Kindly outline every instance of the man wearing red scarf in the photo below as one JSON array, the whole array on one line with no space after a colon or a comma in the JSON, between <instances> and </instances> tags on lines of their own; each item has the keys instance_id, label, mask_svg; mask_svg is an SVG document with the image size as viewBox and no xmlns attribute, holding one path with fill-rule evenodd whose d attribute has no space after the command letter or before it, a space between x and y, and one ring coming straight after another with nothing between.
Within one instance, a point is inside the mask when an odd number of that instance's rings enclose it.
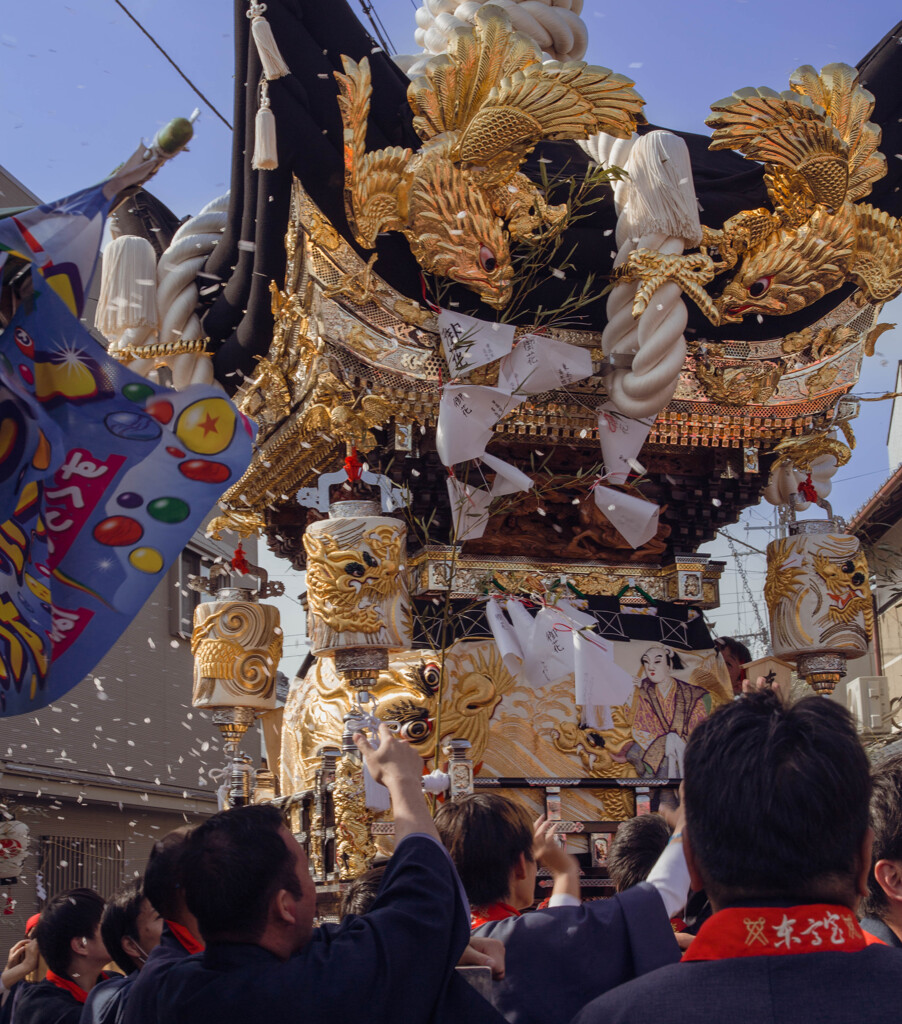
<instances>
[{"instance_id":1,"label":"man wearing red scarf","mask_svg":"<svg viewBox=\"0 0 902 1024\"><path fill-rule=\"evenodd\" d=\"M757 692L721 708L692 733L685 754L685 827L682 838L694 890L706 890L715 913L703 926L680 962L637 979L591 1002L572 1024L623 1024L639 1020L666 1020L670 1024L711 1024L780 1021L846 1024L854 1019L883 1024L898 1021L902 963L898 952L863 934L855 914L867 885L872 837L868 824L869 763L849 714L836 702L812 695L787 708L773 691Z\"/></svg>"},{"instance_id":2,"label":"man wearing red scarf","mask_svg":"<svg viewBox=\"0 0 902 1024\"><path fill-rule=\"evenodd\" d=\"M50 900L42 912L36 928L38 947L49 968L45 979L24 990L16 1006L15 1017L17 1024L78 1024L88 994L102 976L102 968L110 960L99 930L104 906L103 898L91 889L74 889L61 893Z\"/></svg>"},{"instance_id":3,"label":"man wearing red scarf","mask_svg":"<svg viewBox=\"0 0 902 1024\"><path fill-rule=\"evenodd\" d=\"M182 879L183 860L191 827L184 826L164 836L154 844L145 871L143 884L145 896L163 920L163 928L159 943L150 953L131 989L123 1010L122 1024L149 1024L157 1019L160 986L171 969L186 958L205 949L196 918L187 907Z\"/></svg>"}]
</instances>

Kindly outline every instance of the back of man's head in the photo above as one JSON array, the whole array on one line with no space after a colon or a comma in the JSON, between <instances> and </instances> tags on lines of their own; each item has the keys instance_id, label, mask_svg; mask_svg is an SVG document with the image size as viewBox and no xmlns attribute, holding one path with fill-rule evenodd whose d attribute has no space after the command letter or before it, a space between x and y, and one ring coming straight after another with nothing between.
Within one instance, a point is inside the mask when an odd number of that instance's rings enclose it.
<instances>
[{"instance_id":1,"label":"back of man's head","mask_svg":"<svg viewBox=\"0 0 902 1024\"><path fill-rule=\"evenodd\" d=\"M153 846L145 870L143 885L144 894L159 915L164 919L181 923L180 912L183 902L182 875L182 859L185 853L187 840L192 830L191 826L182 826L159 839Z\"/></svg>"},{"instance_id":2,"label":"back of man's head","mask_svg":"<svg viewBox=\"0 0 902 1024\"><path fill-rule=\"evenodd\" d=\"M448 850L458 872L471 905L481 907L502 900L509 892L511 871L522 854L532 861L533 833L528 816L517 804L497 794L480 793L445 802L436 813L435 824L443 843Z\"/></svg>"},{"instance_id":3,"label":"back of man's head","mask_svg":"<svg viewBox=\"0 0 902 1024\"><path fill-rule=\"evenodd\" d=\"M363 915L369 912L376 898L388 864L382 864L368 870L353 880L341 899L340 914L342 919L349 915Z\"/></svg>"},{"instance_id":4,"label":"back of man's head","mask_svg":"<svg viewBox=\"0 0 902 1024\"><path fill-rule=\"evenodd\" d=\"M196 828L189 837L182 867L187 906L197 919L201 934L206 942L223 941L257 942L266 927L272 897L281 889L288 890L296 900L302 896L301 885L296 872L296 858L283 839L283 819L278 810L270 805L251 805L219 813Z\"/></svg>"},{"instance_id":5,"label":"back of man's head","mask_svg":"<svg viewBox=\"0 0 902 1024\"><path fill-rule=\"evenodd\" d=\"M719 637L715 642L715 647L719 650L725 650L730 652L741 665L746 664L752 660L751 654L748 648L740 641L732 637Z\"/></svg>"},{"instance_id":6,"label":"back of man's head","mask_svg":"<svg viewBox=\"0 0 902 1024\"><path fill-rule=\"evenodd\" d=\"M867 916L884 919L890 911L890 902L875 876L874 867L881 860L897 861L902 866L902 754L894 754L879 761L872 772L873 787L870 806L870 819L874 834L872 857L872 868L868 878L868 892L864 907Z\"/></svg>"},{"instance_id":7,"label":"back of man's head","mask_svg":"<svg viewBox=\"0 0 902 1024\"><path fill-rule=\"evenodd\" d=\"M644 814L621 823L608 850L607 863L608 872L617 892L621 892L645 880L660 855L669 841L670 831L664 819L658 814Z\"/></svg>"},{"instance_id":8,"label":"back of man's head","mask_svg":"<svg viewBox=\"0 0 902 1024\"><path fill-rule=\"evenodd\" d=\"M860 853L868 825L869 769L867 759L849 714L836 702L812 695L787 708L772 691L764 691L726 705L694 728L685 753L685 796L687 827L696 862L712 902L719 906L738 898L789 900L800 902L839 902L852 906L856 900L856 874L862 869Z\"/></svg>"},{"instance_id":9,"label":"back of man's head","mask_svg":"<svg viewBox=\"0 0 902 1024\"><path fill-rule=\"evenodd\" d=\"M112 896L104 910L100 925L103 942L113 961L128 975L138 969L138 965L123 947L123 939L129 938L138 943L138 934L137 923L145 898L140 881L135 881L124 887Z\"/></svg>"},{"instance_id":10,"label":"back of man's head","mask_svg":"<svg viewBox=\"0 0 902 1024\"><path fill-rule=\"evenodd\" d=\"M52 898L42 910L35 934L40 952L51 971L62 976L67 976L73 956L72 939L89 939L93 937L101 920L104 908L104 899L92 889L76 888L62 893Z\"/></svg>"}]
</instances>

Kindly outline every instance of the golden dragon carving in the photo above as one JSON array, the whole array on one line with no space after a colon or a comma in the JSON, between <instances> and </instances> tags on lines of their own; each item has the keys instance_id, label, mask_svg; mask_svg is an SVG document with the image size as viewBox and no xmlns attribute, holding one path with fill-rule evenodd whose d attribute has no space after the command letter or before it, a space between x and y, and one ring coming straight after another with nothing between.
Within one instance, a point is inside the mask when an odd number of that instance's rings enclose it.
<instances>
[{"instance_id":1,"label":"golden dragon carving","mask_svg":"<svg viewBox=\"0 0 902 1024\"><path fill-rule=\"evenodd\" d=\"M815 554L813 562L815 571L826 584L829 596L834 603L828 608L825 618L830 622L848 625L856 620L859 615L863 615L867 639L872 637L874 616L869 579L870 573L865 552L860 549L853 557L836 561L823 554Z\"/></svg>"},{"instance_id":2,"label":"golden dragon carving","mask_svg":"<svg viewBox=\"0 0 902 1024\"><path fill-rule=\"evenodd\" d=\"M336 72L344 134L346 211L356 239L363 248L374 249L379 232L398 231L405 235L418 262L426 270L466 285L494 308L504 308L512 294L511 239L533 242L561 231L567 212L566 205L548 206L540 188L518 170L530 152L542 140L585 139L600 131L627 139L641 119L642 101L630 80L607 69L578 62L542 62L540 50L529 38L513 31L509 17L499 8L488 4L477 13L474 28L456 31L447 53L433 58L407 91L415 128L424 145L417 151L395 146L367 153L365 141L371 94L370 68L365 57L359 64L343 55L344 74Z\"/></svg>"},{"instance_id":3,"label":"golden dragon carving","mask_svg":"<svg viewBox=\"0 0 902 1024\"><path fill-rule=\"evenodd\" d=\"M774 209L746 210L729 219L720 231L705 228L702 249L714 258L719 272L736 270L716 301L715 323L738 323L746 316L785 315L801 310L848 282L856 283L864 300L884 303L902 290L902 228L899 221L861 200L869 194L873 183L886 174L886 160L879 151L880 127L869 121L875 98L858 83L857 71L845 64L829 64L819 74L808 64L797 69L790 78L790 91L746 88L712 105L713 115L706 121L714 130L710 149L734 149L765 165L765 183Z\"/></svg>"},{"instance_id":4,"label":"golden dragon carving","mask_svg":"<svg viewBox=\"0 0 902 1024\"><path fill-rule=\"evenodd\" d=\"M784 368L782 362L754 361L738 367L721 367L710 365L702 360L696 362L695 375L702 385L708 398L716 402L733 405L762 404L773 396L780 382Z\"/></svg>"}]
</instances>

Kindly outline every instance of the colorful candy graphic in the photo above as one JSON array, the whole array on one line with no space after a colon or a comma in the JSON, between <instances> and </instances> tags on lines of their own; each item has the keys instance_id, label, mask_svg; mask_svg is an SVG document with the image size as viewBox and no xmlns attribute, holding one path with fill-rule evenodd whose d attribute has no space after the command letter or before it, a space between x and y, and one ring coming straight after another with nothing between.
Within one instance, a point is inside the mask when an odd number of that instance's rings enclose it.
<instances>
[{"instance_id":1,"label":"colorful candy graphic","mask_svg":"<svg viewBox=\"0 0 902 1024\"><path fill-rule=\"evenodd\" d=\"M148 503L147 510L150 516L161 522L168 523L178 523L184 521L190 513L190 506L181 499L173 497L161 497Z\"/></svg>"},{"instance_id":2,"label":"colorful candy graphic","mask_svg":"<svg viewBox=\"0 0 902 1024\"><path fill-rule=\"evenodd\" d=\"M154 574L159 572L163 569L165 564L164 559L161 553L155 549L150 547L140 547L133 550L129 556L129 563L135 568L142 572L149 574Z\"/></svg>"},{"instance_id":3,"label":"colorful candy graphic","mask_svg":"<svg viewBox=\"0 0 902 1024\"><path fill-rule=\"evenodd\" d=\"M228 466L221 463L205 460L196 459L186 461L179 466L180 472L190 480L207 483L223 483L228 479L230 471Z\"/></svg>"},{"instance_id":4,"label":"colorful candy graphic","mask_svg":"<svg viewBox=\"0 0 902 1024\"><path fill-rule=\"evenodd\" d=\"M134 544L142 538L144 531L140 523L130 517L124 516L112 516L103 520L94 527L93 536L98 542L107 546L116 547Z\"/></svg>"},{"instance_id":5,"label":"colorful candy graphic","mask_svg":"<svg viewBox=\"0 0 902 1024\"><path fill-rule=\"evenodd\" d=\"M154 395L156 390L150 385L143 382L129 382L122 389L123 396L129 400L136 403L144 403L146 399Z\"/></svg>"}]
</instances>

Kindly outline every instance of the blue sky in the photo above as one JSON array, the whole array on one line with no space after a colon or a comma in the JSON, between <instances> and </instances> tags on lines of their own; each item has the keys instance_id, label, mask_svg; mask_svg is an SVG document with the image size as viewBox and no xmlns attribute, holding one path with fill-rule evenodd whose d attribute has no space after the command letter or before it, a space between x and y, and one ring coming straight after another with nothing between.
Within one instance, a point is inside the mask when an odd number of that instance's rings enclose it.
<instances>
[{"instance_id":1,"label":"blue sky","mask_svg":"<svg viewBox=\"0 0 902 1024\"><path fill-rule=\"evenodd\" d=\"M58 198L102 178L166 121L202 106L191 149L161 171L150 188L180 216L193 213L228 187L230 136L223 124L205 107L112 0L35 0L29 3L5 4L0 32L0 62L3 102L0 106L0 163L43 199ZM667 0L586 0L582 14L591 34L587 59L634 77L650 121L666 127L703 132L709 104L745 85L786 88L789 74L800 64L855 63L899 20L900 6L887 0L852 5L838 0L700 0L688 5ZM123 0L229 121L232 116L232 12L228 0ZM855 426L861 442L850 463L838 475L834 493L836 511L850 515L880 483L888 470L885 442L890 402L869 404ZM867 394L891 390L900 353L898 331L881 337L877 355L866 363L859 391ZM411 0L372 0L399 51L414 52L414 6ZM743 603L736 599L717 616L722 628ZM902 323L902 299L885 311L883 319ZM764 505L746 514L746 520L759 525L771 510ZM762 532L747 535L757 547L767 539ZM741 524L732 529L737 536L746 537ZM291 594L300 589L296 581L287 583ZM760 588L761 576L754 574L751 582Z\"/></svg>"}]
</instances>

